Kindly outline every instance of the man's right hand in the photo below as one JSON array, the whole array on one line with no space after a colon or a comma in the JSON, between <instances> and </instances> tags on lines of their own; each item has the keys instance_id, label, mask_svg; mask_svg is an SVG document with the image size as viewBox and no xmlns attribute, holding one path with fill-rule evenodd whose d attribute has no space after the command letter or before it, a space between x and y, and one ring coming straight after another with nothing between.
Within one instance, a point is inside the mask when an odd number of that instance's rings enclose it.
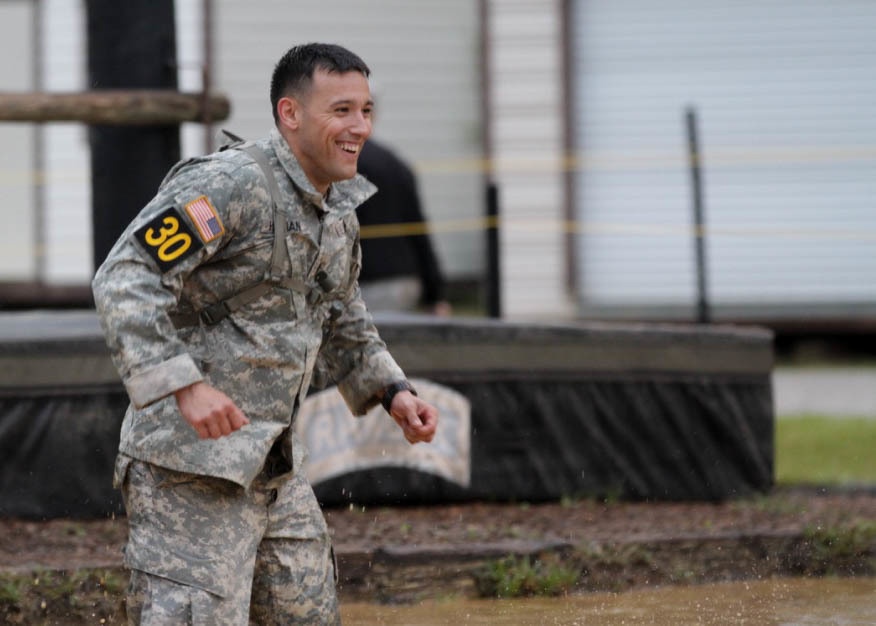
<instances>
[{"instance_id":1,"label":"man's right hand","mask_svg":"<svg viewBox=\"0 0 876 626\"><path fill-rule=\"evenodd\" d=\"M201 439L216 439L230 434L248 424L249 420L227 395L204 382L198 382L178 390L174 394L180 411L185 420L191 425Z\"/></svg>"}]
</instances>

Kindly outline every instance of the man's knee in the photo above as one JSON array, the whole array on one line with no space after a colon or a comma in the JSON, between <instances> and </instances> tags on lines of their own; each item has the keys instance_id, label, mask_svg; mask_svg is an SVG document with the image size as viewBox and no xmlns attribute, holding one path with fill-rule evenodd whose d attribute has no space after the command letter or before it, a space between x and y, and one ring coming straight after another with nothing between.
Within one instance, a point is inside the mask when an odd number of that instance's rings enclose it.
<instances>
[{"instance_id":1,"label":"man's knee","mask_svg":"<svg viewBox=\"0 0 876 626\"><path fill-rule=\"evenodd\" d=\"M320 539L270 539L263 541L259 549L251 601L251 623L268 625L293 623L300 624L340 624L340 620L336 590L336 571L330 542L327 536Z\"/></svg>"}]
</instances>

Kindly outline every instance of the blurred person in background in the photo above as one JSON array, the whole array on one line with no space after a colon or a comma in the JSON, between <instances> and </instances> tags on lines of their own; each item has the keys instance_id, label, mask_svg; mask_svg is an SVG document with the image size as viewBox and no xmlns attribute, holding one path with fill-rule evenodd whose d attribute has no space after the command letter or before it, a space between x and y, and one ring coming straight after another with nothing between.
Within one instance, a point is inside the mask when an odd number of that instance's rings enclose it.
<instances>
[{"instance_id":1,"label":"blurred person in background","mask_svg":"<svg viewBox=\"0 0 876 626\"><path fill-rule=\"evenodd\" d=\"M445 296L445 281L429 235L414 172L393 150L371 138L365 144L358 160L358 171L378 187L377 193L359 207L357 212L361 226L389 225L399 231L375 237L368 236L367 229L362 238L362 263L360 282L363 299L371 311L411 311L424 310L440 316L450 316L452 309Z\"/></svg>"},{"instance_id":2,"label":"blurred person in background","mask_svg":"<svg viewBox=\"0 0 876 626\"><path fill-rule=\"evenodd\" d=\"M114 481L123 493L129 530L124 562L131 571L126 607L129 623L173 625L334 624L340 623L330 533L313 491L300 469L305 453L292 424L309 387L335 383L355 416L381 403L410 443L432 441L438 421L437 409L420 399L382 341L358 290L359 236L355 208L374 192L374 186L357 173L357 157L372 128L369 69L359 57L338 45L308 44L290 49L275 66L269 91L275 125L267 138L252 142L236 141L218 152L179 163L168 174L156 194L121 236L92 280L95 302L106 340L131 402L122 423Z\"/></svg>"}]
</instances>

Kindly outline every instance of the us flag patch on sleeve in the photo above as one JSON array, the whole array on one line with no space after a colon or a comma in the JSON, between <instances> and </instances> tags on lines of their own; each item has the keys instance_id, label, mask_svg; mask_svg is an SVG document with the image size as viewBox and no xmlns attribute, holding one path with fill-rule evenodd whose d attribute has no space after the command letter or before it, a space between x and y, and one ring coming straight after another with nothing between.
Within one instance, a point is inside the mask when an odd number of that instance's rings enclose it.
<instances>
[{"instance_id":1,"label":"us flag patch on sleeve","mask_svg":"<svg viewBox=\"0 0 876 626\"><path fill-rule=\"evenodd\" d=\"M201 196L185 205L184 209L195 225L201 239L205 243L209 243L224 233L224 227L214 207L206 196Z\"/></svg>"}]
</instances>

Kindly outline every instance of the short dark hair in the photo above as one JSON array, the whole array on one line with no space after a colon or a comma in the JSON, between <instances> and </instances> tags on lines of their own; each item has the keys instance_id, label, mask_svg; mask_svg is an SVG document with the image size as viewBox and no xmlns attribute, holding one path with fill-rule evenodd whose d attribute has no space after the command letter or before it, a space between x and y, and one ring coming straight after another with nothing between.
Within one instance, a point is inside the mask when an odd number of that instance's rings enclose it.
<instances>
[{"instance_id":1,"label":"short dark hair","mask_svg":"<svg viewBox=\"0 0 876 626\"><path fill-rule=\"evenodd\" d=\"M278 122L277 104L280 99L288 95L300 96L309 89L315 70L321 69L331 73L344 73L357 70L367 78L370 74L370 69L360 57L340 45L319 43L309 43L290 48L277 63L273 71L270 88L270 97L274 121Z\"/></svg>"}]
</instances>

